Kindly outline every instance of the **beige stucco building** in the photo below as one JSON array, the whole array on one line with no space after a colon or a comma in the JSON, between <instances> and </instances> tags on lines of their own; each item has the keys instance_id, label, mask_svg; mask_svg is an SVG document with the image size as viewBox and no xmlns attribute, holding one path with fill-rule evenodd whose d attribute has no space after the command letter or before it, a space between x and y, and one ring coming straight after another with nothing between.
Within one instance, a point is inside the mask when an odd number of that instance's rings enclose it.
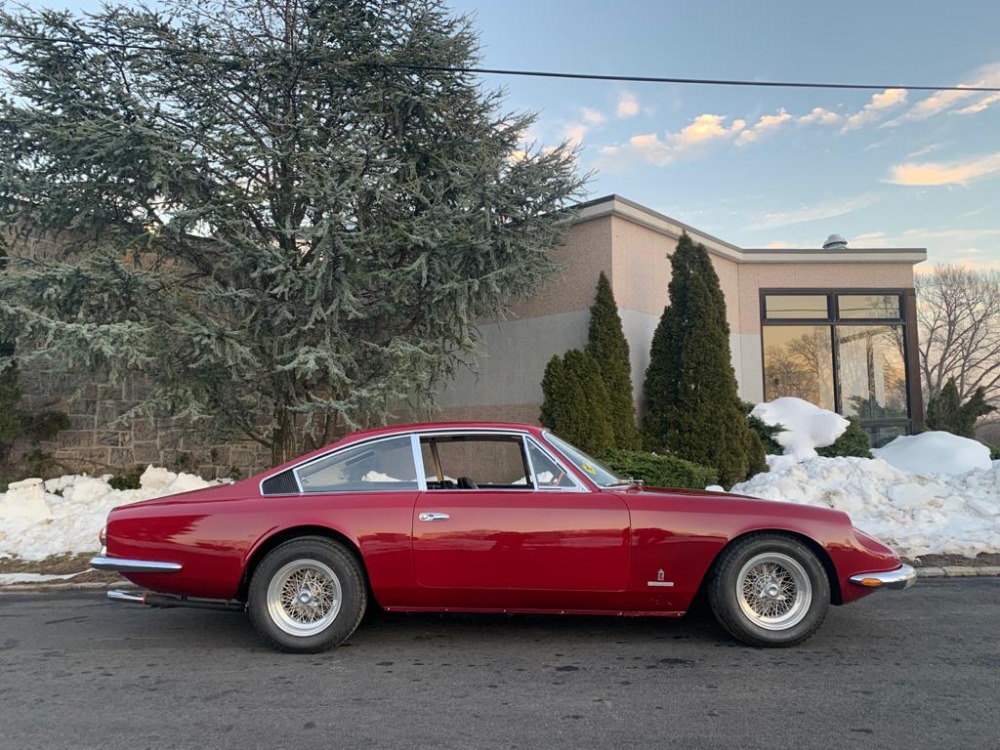
<instances>
[{"instance_id":1,"label":"beige stucco building","mask_svg":"<svg viewBox=\"0 0 1000 750\"><path fill-rule=\"evenodd\" d=\"M926 259L926 249L851 249L841 244L820 249L745 249L729 243L614 194L583 204L563 246L554 255L565 267L538 296L520 304L508 320L481 326L484 347L471 372L463 372L443 389L439 402L444 418L537 420L542 397L540 384L546 363L552 356L586 344L590 311L600 271L609 277L630 347L634 398L639 401L653 333L666 304L672 254L683 231L709 250L726 299L732 357L742 399L754 402L792 394L847 415L859 416L877 445L898 434L921 429L923 413L916 362L914 265Z\"/></svg>"}]
</instances>

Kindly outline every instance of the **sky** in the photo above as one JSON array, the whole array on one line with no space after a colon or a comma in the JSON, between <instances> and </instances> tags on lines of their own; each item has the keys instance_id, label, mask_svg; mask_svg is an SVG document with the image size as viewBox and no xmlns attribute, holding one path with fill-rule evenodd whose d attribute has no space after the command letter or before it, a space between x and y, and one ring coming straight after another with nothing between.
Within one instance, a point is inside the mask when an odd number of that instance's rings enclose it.
<instances>
[{"instance_id":1,"label":"sky","mask_svg":"<svg viewBox=\"0 0 1000 750\"><path fill-rule=\"evenodd\" d=\"M843 235L852 247L926 247L930 263L953 262L1000 269L1000 93L806 90L579 81L484 75L484 86L505 89L510 110L537 112L538 119L526 139L540 148L568 141L578 148L581 169L594 172L587 189L591 198L616 193L741 247L819 247L832 232ZM481 67L623 75L880 84L1000 86L1000 4L993 0L907 1L817 3L798 0L685 2L667 0L449 0L456 13L470 14L481 37ZM46 6L93 9L92 0L63 0Z\"/></svg>"}]
</instances>

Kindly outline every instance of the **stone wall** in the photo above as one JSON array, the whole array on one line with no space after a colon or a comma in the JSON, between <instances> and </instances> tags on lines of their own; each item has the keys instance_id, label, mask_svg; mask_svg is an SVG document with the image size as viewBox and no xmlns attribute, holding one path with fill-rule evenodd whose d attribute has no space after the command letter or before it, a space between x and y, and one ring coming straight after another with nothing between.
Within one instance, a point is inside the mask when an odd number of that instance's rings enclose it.
<instances>
[{"instance_id":1,"label":"stone wall","mask_svg":"<svg viewBox=\"0 0 1000 750\"><path fill-rule=\"evenodd\" d=\"M37 365L21 365L22 408L32 413L50 410L64 411L69 417L69 428L59 433L54 440L41 443L38 448L50 457L54 466L49 474L86 472L119 474L144 468L150 464L197 474L207 479L234 475L246 477L270 466L270 452L255 442L247 440L214 441L195 428L178 426L172 418L136 419L120 424L115 421L134 407L143 396L146 385L136 381L115 387L105 382L85 380L77 376ZM23 458L35 448L22 440L15 444L13 456Z\"/></svg>"}]
</instances>

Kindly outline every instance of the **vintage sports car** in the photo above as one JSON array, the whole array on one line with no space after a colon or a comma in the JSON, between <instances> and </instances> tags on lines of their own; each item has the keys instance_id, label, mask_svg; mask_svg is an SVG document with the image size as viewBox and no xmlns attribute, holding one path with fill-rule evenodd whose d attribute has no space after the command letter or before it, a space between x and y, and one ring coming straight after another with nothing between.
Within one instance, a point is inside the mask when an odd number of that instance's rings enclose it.
<instances>
[{"instance_id":1,"label":"vintage sports car","mask_svg":"<svg viewBox=\"0 0 1000 750\"><path fill-rule=\"evenodd\" d=\"M251 479L114 508L101 537L107 548L91 563L96 569L117 571L151 593L109 592L110 599L162 607L193 606L245 609L261 636L280 650L313 653L343 643L357 627L371 600L387 611L435 611L682 616L702 588L717 619L737 639L755 646L789 646L807 639L821 625L830 605L850 603L880 588L909 588L916 576L887 546L854 527L845 512L711 492L649 488L619 477L550 432L523 424L452 423L398 426L361 432Z\"/></svg>"}]
</instances>

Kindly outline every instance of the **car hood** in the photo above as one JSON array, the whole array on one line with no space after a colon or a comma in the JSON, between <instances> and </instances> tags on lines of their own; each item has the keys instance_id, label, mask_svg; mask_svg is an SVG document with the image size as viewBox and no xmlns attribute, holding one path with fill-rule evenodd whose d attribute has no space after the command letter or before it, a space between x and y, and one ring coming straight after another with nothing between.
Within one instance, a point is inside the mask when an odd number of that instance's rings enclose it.
<instances>
[{"instance_id":1,"label":"car hood","mask_svg":"<svg viewBox=\"0 0 1000 750\"><path fill-rule=\"evenodd\" d=\"M830 508L785 501L768 499L717 491L647 487L628 489L626 503L631 497L645 504L660 505L665 509L675 506L678 501L702 504L720 512L729 512L736 511L769 517L790 517L818 519L851 524L848 513Z\"/></svg>"}]
</instances>

